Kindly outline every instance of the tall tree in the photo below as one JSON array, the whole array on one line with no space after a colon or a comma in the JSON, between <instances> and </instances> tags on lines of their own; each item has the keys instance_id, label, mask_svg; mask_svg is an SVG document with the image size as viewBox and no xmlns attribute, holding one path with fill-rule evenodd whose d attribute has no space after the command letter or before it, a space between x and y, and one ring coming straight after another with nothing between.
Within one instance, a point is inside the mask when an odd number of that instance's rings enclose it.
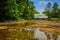
<instances>
[{"instance_id":1,"label":"tall tree","mask_svg":"<svg viewBox=\"0 0 60 40\"><path fill-rule=\"evenodd\" d=\"M51 3L49 2L46 7L44 12L43 13L48 16L48 19L52 18L51 17Z\"/></svg>"},{"instance_id":2,"label":"tall tree","mask_svg":"<svg viewBox=\"0 0 60 40\"><path fill-rule=\"evenodd\" d=\"M6 16L5 11L6 13L6 9L5 9L7 5L7 0L0 0L0 21L1 21L5 20Z\"/></svg>"},{"instance_id":3,"label":"tall tree","mask_svg":"<svg viewBox=\"0 0 60 40\"><path fill-rule=\"evenodd\" d=\"M34 5L32 4L34 3L29 0L0 0L0 18L1 16L0 20L15 20L28 19L32 19L34 16L35 12L37 12L35 9Z\"/></svg>"},{"instance_id":4,"label":"tall tree","mask_svg":"<svg viewBox=\"0 0 60 40\"><path fill-rule=\"evenodd\" d=\"M46 10L50 11L51 9L51 5L53 5L49 2L46 7L45 10Z\"/></svg>"},{"instance_id":5,"label":"tall tree","mask_svg":"<svg viewBox=\"0 0 60 40\"><path fill-rule=\"evenodd\" d=\"M0 3L0 9L1 7L0 11L1 9L1 15L0 13L1 17L0 20L15 20L16 19L17 21L18 17L17 19L18 15L18 11L17 7L16 0L1 0Z\"/></svg>"},{"instance_id":6,"label":"tall tree","mask_svg":"<svg viewBox=\"0 0 60 40\"><path fill-rule=\"evenodd\" d=\"M58 14L57 16L58 11L59 7L58 9L58 4L55 2L53 5L53 10L52 8L53 13L53 17L56 18L58 18Z\"/></svg>"}]
</instances>

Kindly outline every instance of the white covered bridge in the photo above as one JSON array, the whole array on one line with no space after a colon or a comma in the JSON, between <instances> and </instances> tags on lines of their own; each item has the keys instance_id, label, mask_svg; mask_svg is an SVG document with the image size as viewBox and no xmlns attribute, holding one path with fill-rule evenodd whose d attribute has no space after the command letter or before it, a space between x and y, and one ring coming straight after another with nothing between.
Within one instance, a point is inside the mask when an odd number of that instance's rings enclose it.
<instances>
[{"instance_id":1,"label":"white covered bridge","mask_svg":"<svg viewBox=\"0 0 60 40\"><path fill-rule=\"evenodd\" d=\"M47 19L49 17L43 14L35 14L34 17L36 19Z\"/></svg>"}]
</instances>

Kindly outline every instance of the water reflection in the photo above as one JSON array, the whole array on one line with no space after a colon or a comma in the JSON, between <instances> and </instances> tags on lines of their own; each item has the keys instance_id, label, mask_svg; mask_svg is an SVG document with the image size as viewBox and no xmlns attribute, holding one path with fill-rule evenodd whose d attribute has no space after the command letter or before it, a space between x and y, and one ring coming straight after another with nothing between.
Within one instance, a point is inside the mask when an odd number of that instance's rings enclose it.
<instances>
[{"instance_id":1,"label":"water reflection","mask_svg":"<svg viewBox=\"0 0 60 40\"><path fill-rule=\"evenodd\" d=\"M47 40L47 38L44 32L40 31L40 28L35 28L35 34L34 32L35 36L34 37L39 39L40 40Z\"/></svg>"},{"instance_id":2,"label":"water reflection","mask_svg":"<svg viewBox=\"0 0 60 40\"><path fill-rule=\"evenodd\" d=\"M8 29L0 30L0 40L60 40L60 36L57 35L53 33L47 33L40 31L40 28L20 28L19 30L15 29L11 29L7 30Z\"/></svg>"},{"instance_id":3,"label":"water reflection","mask_svg":"<svg viewBox=\"0 0 60 40\"><path fill-rule=\"evenodd\" d=\"M51 32L48 33L40 31L40 28L27 28L24 30L34 30L34 37L32 38L37 38L39 40L60 40L60 36L58 36L58 35L54 33L49 33Z\"/></svg>"},{"instance_id":4,"label":"water reflection","mask_svg":"<svg viewBox=\"0 0 60 40\"><path fill-rule=\"evenodd\" d=\"M57 40L60 40L60 35L59 35Z\"/></svg>"}]
</instances>

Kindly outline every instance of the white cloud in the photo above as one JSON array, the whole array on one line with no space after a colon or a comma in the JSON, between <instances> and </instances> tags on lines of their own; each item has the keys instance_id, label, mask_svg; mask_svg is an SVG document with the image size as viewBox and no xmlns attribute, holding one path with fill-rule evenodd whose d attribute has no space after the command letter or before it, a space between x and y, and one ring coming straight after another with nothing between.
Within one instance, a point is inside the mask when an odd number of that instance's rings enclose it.
<instances>
[{"instance_id":1,"label":"white cloud","mask_svg":"<svg viewBox=\"0 0 60 40\"><path fill-rule=\"evenodd\" d=\"M48 2L42 1L39 2L40 5L45 4L49 3Z\"/></svg>"},{"instance_id":2,"label":"white cloud","mask_svg":"<svg viewBox=\"0 0 60 40\"><path fill-rule=\"evenodd\" d=\"M48 4L50 2L43 1L41 1L37 4L44 5ZM51 1L50 3L53 4Z\"/></svg>"}]
</instances>

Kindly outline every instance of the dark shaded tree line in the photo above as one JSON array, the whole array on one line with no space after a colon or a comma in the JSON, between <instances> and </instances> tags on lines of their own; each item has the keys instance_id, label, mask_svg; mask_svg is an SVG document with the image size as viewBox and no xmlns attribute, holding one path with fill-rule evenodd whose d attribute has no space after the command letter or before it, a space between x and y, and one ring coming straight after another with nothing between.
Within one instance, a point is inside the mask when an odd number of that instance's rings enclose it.
<instances>
[{"instance_id":1,"label":"dark shaded tree line","mask_svg":"<svg viewBox=\"0 0 60 40\"><path fill-rule=\"evenodd\" d=\"M48 19L55 18L60 18L60 10L59 6L57 2L56 1L53 5L49 2L46 7L44 12L42 13L48 16Z\"/></svg>"},{"instance_id":2,"label":"dark shaded tree line","mask_svg":"<svg viewBox=\"0 0 60 40\"><path fill-rule=\"evenodd\" d=\"M28 19L33 19L34 18L34 14L39 13L35 10L34 3L32 1L28 0L0 0L0 21L9 20L15 20Z\"/></svg>"}]
</instances>

